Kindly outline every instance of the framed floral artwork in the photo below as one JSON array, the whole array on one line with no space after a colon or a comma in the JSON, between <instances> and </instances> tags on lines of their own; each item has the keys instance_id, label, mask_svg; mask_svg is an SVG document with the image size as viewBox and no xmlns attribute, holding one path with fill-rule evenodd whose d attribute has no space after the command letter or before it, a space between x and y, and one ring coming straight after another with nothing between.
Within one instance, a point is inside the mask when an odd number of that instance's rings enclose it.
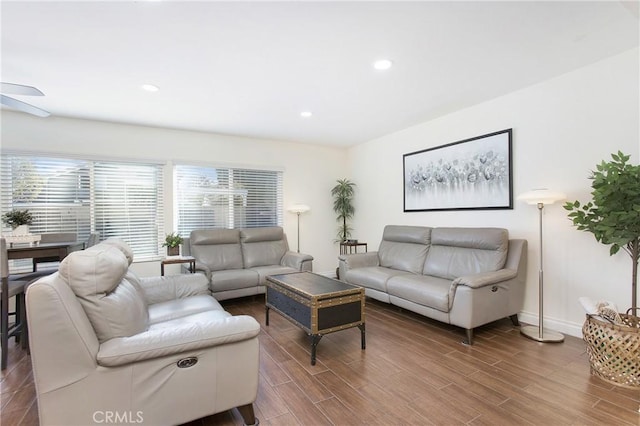
<instances>
[{"instance_id":1,"label":"framed floral artwork","mask_svg":"<svg viewBox=\"0 0 640 426\"><path fill-rule=\"evenodd\" d=\"M404 212L443 210L497 209L513 209L512 172L512 128L403 155L404 193Z\"/></svg>"}]
</instances>

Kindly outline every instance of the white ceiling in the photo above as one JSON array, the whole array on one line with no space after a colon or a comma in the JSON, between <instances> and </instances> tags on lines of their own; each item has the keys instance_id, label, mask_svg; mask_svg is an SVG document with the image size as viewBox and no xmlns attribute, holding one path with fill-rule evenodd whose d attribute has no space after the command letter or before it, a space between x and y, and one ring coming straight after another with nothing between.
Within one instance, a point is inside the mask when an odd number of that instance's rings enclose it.
<instances>
[{"instance_id":1,"label":"white ceiling","mask_svg":"<svg viewBox=\"0 0 640 426\"><path fill-rule=\"evenodd\" d=\"M638 2L389 2L191 2L181 1L57 2L1 1L1 81L37 86L46 95L42 98L15 96L60 116L64 116L339 146L358 144L465 107L517 90L638 46ZM371 68L373 60L390 58L395 65L385 73ZM156 84L161 91L149 94L139 88L144 83ZM312 118L300 118L300 111L312 110Z\"/></svg>"}]
</instances>

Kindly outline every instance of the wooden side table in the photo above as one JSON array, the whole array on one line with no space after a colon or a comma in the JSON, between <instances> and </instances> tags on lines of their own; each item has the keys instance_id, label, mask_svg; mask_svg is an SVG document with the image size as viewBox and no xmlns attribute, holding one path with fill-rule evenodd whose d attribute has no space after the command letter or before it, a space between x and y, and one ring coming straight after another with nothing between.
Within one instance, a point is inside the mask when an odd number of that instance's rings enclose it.
<instances>
[{"instance_id":1,"label":"wooden side table","mask_svg":"<svg viewBox=\"0 0 640 426\"><path fill-rule=\"evenodd\" d=\"M191 256L170 256L161 260L161 276L164 276L165 272L165 265L172 264L176 264L189 263L189 269L191 273L195 273L195 267L196 261L195 257Z\"/></svg>"},{"instance_id":2,"label":"wooden side table","mask_svg":"<svg viewBox=\"0 0 640 426\"><path fill-rule=\"evenodd\" d=\"M340 254L351 254L358 253L358 247L362 247L363 246L366 253L368 251L367 244L368 243L356 242L343 242L341 243L340 244Z\"/></svg>"}]
</instances>

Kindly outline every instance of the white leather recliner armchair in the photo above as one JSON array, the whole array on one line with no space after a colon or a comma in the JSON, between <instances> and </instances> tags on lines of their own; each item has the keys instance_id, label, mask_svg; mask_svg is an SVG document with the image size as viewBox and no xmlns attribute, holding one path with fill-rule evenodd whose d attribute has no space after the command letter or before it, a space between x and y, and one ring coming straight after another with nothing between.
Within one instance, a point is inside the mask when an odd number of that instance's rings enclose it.
<instances>
[{"instance_id":1,"label":"white leather recliner armchair","mask_svg":"<svg viewBox=\"0 0 640 426\"><path fill-rule=\"evenodd\" d=\"M128 269L133 257L131 251L121 240L108 240L86 250L72 253L61 263L59 272L41 279L29 287L26 298L31 353L41 425L139 424L160 425L179 424L237 407L246 424L257 424L253 410L258 385L259 325L251 316L232 316L209 294L207 278L199 273L169 277L138 278Z\"/></svg>"}]
</instances>

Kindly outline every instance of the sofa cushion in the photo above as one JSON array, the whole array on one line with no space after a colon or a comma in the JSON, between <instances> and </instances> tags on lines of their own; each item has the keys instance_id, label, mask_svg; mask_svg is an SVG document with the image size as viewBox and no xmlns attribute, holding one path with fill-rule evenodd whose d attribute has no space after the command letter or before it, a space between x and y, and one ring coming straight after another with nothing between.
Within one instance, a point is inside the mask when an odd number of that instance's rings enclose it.
<instances>
[{"instance_id":1,"label":"sofa cushion","mask_svg":"<svg viewBox=\"0 0 640 426\"><path fill-rule=\"evenodd\" d=\"M264 227L262 228L247 228L240 231L243 256L244 256L244 267L249 268L268 265L280 265L284 255L288 250L288 246L282 227Z\"/></svg>"},{"instance_id":2,"label":"sofa cushion","mask_svg":"<svg viewBox=\"0 0 640 426\"><path fill-rule=\"evenodd\" d=\"M196 230L191 232L190 237L191 255L195 257L199 262L205 265L212 271L216 271L243 268L243 259L240 244L240 232L236 229L210 229L208 230Z\"/></svg>"},{"instance_id":3,"label":"sofa cushion","mask_svg":"<svg viewBox=\"0 0 640 426\"><path fill-rule=\"evenodd\" d=\"M152 325L158 323L209 311L225 311L218 301L209 295L198 295L177 299L150 305L148 309L149 313L149 324Z\"/></svg>"},{"instance_id":4,"label":"sofa cushion","mask_svg":"<svg viewBox=\"0 0 640 426\"><path fill-rule=\"evenodd\" d=\"M387 285L389 295L394 296L428 307L444 312L448 312L450 305L449 301L451 284L451 280L431 276L423 275L404 274L390 278Z\"/></svg>"},{"instance_id":5,"label":"sofa cushion","mask_svg":"<svg viewBox=\"0 0 640 426\"><path fill-rule=\"evenodd\" d=\"M506 262L508 247L508 230L500 228L434 228L431 233L431 247L425 260L423 274L452 280L461 276L483 272L496 271L503 268Z\"/></svg>"},{"instance_id":6,"label":"sofa cushion","mask_svg":"<svg viewBox=\"0 0 640 426\"><path fill-rule=\"evenodd\" d=\"M378 266L371 266L351 269L346 272L346 276L344 278L346 282L353 283L359 286L376 290L383 292L387 292L387 281L394 276L408 274L407 272Z\"/></svg>"},{"instance_id":7,"label":"sofa cushion","mask_svg":"<svg viewBox=\"0 0 640 426\"><path fill-rule=\"evenodd\" d=\"M417 274L421 273L430 244L431 228L427 227L387 225L384 230L383 238L378 250L378 253L380 266L409 272Z\"/></svg>"},{"instance_id":8,"label":"sofa cushion","mask_svg":"<svg viewBox=\"0 0 640 426\"><path fill-rule=\"evenodd\" d=\"M258 274L259 278L259 285L265 285L266 279L267 276L272 275L284 274L289 273L300 272L299 270L290 267L277 265L268 265L264 266L258 266L249 269L254 271Z\"/></svg>"},{"instance_id":9,"label":"sofa cushion","mask_svg":"<svg viewBox=\"0 0 640 426\"><path fill-rule=\"evenodd\" d=\"M101 342L117 337L128 337L146 330L148 326L148 312L144 297L126 277L129 264L127 258L120 248L109 244L98 244L90 249L82 251L73 252L62 261L59 270L59 274L67 283L79 300L96 333L97 338Z\"/></svg>"},{"instance_id":10,"label":"sofa cushion","mask_svg":"<svg viewBox=\"0 0 640 426\"><path fill-rule=\"evenodd\" d=\"M258 272L247 269L233 269L229 270L214 271L211 275L210 286L211 291L215 293L216 292L252 287L257 287L259 280Z\"/></svg>"},{"instance_id":11,"label":"sofa cushion","mask_svg":"<svg viewBox=\"0 0 640 426\"><path fill-rule=\"evenodd\" d=\"M130 269L126 277L134 284L138 286L145 297L146 303L150 306L157 303L177 299L187 298L192 296L205 295L209 295L209 282L205 275L197 273L192 273L175 275L148 277L138 278Z\"/></svg>"}]
</instances>

